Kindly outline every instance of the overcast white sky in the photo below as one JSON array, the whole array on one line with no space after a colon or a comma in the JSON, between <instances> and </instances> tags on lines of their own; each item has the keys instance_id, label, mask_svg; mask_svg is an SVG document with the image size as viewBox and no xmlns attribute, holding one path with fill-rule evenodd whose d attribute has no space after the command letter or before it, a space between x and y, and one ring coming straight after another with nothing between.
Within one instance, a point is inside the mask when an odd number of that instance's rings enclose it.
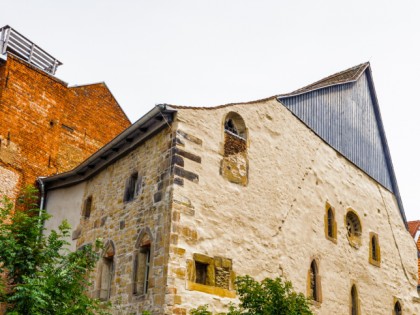
<instances>
[{"instance_id":1,"label":"overcast white sky","mask_svg":"<svg viewBox=\"0 0 420 315\"><path fill-rule=\"evenodd\" d=\"M370 60L385 128L406 213L408 220L420 219L420 126L419 122L420 108L418 93L420 89L420 0L381 1L297 0L292 1L274 0L117 0L73 0L69 1L49 0L0 0L0 26L8 24L43 48L65 64L57 70L57 76L72 85L105 81L131 120L136 120L158 103L198 106L210 106L233 102L248 101L292 91L326 76Z\"/></svg>"}]
</instances>

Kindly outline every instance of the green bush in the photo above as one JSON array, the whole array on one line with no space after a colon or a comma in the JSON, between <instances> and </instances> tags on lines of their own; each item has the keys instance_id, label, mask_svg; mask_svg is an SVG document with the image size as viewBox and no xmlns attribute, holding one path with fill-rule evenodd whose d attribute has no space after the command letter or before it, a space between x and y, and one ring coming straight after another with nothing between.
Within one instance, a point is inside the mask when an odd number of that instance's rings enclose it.
<instances>
[{"instance_id":1,"label":"green bush","mask_svg":"<svg viewBox=\"0 0 420 315\"><path fill-rule=\"evenodd\" d=\"M284 282L280 277L273 279L267 278L260 282L247 275L243 277L238 277L235 282L240 302L238 306L231 305L226 313L219 313L230 315L312 315L309 305L308 299L303 294L294 292L292 285L289 281ZM192 315L209 315L213 314L208 309L208 305L204 305L190 311Z\"/></svg>"},{"instance_id":2,"label":"green bush","mask_svg":"<svg viewBox=\"0 0 420 315\"><path fill-rule=\"evenodd\" d=\"M57 231L51 231L47 237L42 233L44 221L48 220L50 216L38 208L37 203L38 191L32 187L28 187L19 199L15 210L11 201L6 198L0 199L0 271L4 276L0 292L0 302L7 304L7 314L18 315L22 314L41 315L50 315L81 314L85 315L106 314L107 305L100 304L99 300L88 297L87 291L90 284L88 275L94 268L99 257L94 248L101 244L88 245L74 252L69 251L66 239L70 234L71 228L66 221L62 222Z\"/></svg>"}]
</instances>

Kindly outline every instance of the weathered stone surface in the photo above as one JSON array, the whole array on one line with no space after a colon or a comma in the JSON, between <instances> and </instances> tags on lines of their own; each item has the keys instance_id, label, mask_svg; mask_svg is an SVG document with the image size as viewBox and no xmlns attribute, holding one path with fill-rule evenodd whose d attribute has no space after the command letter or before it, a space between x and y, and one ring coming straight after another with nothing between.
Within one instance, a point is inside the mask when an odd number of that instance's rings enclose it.
<instances>
[{"instance_id":1,"label":"weathered stone surface","mask_svg":"<svg viewBox=\"0 0 420 315\"><path fill-rule=\"evenodd\" d=\"M0 63L0 165L2 174L0 180L0 193L8 195L13 199L23 186L30 184L35 184L35 179L39 176L46 176L70 170L76 166L112 139L131 124L104 83L72 87L53 76L48 74L9 54L7 60ZM8 172L2 172L6 168ZM7 179L2 178L7 175Z\"/></svg>"},{"instance_id":2,"label":"weathered stone surface","mask_svg":"<svg viewBox=\"0 0 420 315\"><path fill-rule=\"evenodd\" d=\"M184 180L183 179L179 177L175 177L174 180L174 184L181 186L185 185L184 184Z\"/></svg>"},{"instance_id":3,"label":"weathered stone surface","mask_svg":"<svg viewBox=\"0 0 420 315\"><path fill-rule=\"evenodd\" d=\"M177 130L177 134L181 136L187 140L199 145L202 145L202 140L199 138L198 138L179 129Z\"/></svg>"},{"instance_id":4,"label":"weathered stone surface","mask_svg":"<svg viewBox=\"0 0 420 315\"><path fill-rule=\"evenodd\" d=\"M173 154L172 158L172 162L170 162L174 165L177 165L181 167L184 167L184 160L181 156L174 154Z\"/></svg>"},{"instance_id":5,"label":"weathered stone surface","mask_svg":"<svg viewBox=\"0 0 420 315\"><path fill-rule=\"evenodd\" d=\"M193 182L198 182L199 180L199 176L196 174L190 171L188 171L182 168L176 166L175 165L174 170L175 175L179 176Z\"/></svg>"},{"instance_id":6,"label":"weathered stone surface","mask_svg":"<svg viewBox=\"0 0 420 315\"><path fill-rule=\"evenodd\" d=\"M201 163L201 157L190 152L185 151L179 148L175 148L175 153L181 156L198 163Z\"/></svg>"},{"instance_id":7,"label":"weathered stone surface","mask_svg":"<svg viewBox=\"0 0 420 315\"><path fill-rule=\"evenodd\" d=\"M315 314L348 314L351 283L357 284L363 314L392 314L394 296L400 300L408 314L420 314L420 303L412 301L417 294L416 272L417 268L416 249L402 222L394 196L330 147L274 99L251 104L241 104L205 110L181 108L178 113L178 128L201 139L206 139L206 146L195 154L206 157L198 168L188 164L188 169L201 177L198 186L185 181L184 186L174 185L174 200L185 200L194 205L194 216L188 216L181 211L179 225L197 229L199 237L194 243L190 243L190 234L178 233L177 243L185 249L184 260L172 253L170 264L181 265L190 265L196 252L212 257L220 256L232 259L231 282L236 274L249 274L259 279L276 276L281 273L287 280L291 280L297 290L306 294L308 270L313 259L318 258L322 287L322 303L314 309ZM225 147L221 123L230 111L235 111L243 117L247 128L249 145L247 149L248 168L248 184L244 186L229 182L220 173L228 174L227 169L230 164L246 166L245 157L241 157L243 164L236 160L223 164ZM218 295L227 292L193 282L193 274L187 274L187 289L182 279L169 280L178 288L177 294L182 297L182 306L188 310L199 305L208 304L213 312L226 311L226 306L232 299ZM345 215L349 207L356 210L362 221L363 229L361 245L358 249L351 246L346 238ZM337 244L325 238L324 219L326 201L335 208L337 225ZM369 263L369 230L377 233L380 241L382 262L379 268ZM236 172L230 179L240 178L246 174L245 167ZM190 208L177 202L174 206L178 210ZM194 144L185 142L185 151L192 150ZM235 157L242 150L235 150L227 157ZM227 277L221 276L220 284L226 286ZM216 267L216 273L223 274L223 268ZM216 266L221 262L215 259Z\"/></svg>"},{"instance_id":8,"label":"weathered stone surface","mask_svg":"<svg viewBox=\"0 0 420 315\"><path fill-rule=\"evenodd\" d=\"M317 261L322 287L322 302L314 306L314 314L348 314L351 285L357 284L363 314L391 314L394 298L400 299L406 314L420 314L420 305L417 299L417 255L416 248L400 217L394 195L360 170L329 146L273 98L252 104L240 104L207 110L203 116L203 110L180 108L171 128L200 139L206 139L205 146L199 141L185 140L183 150L204 157L199 164L185 157L184 162L186 170L178 165L170 166L174 131L164 130L92 178L83 187L83 197L93 195L95 209L90 219L82 222L82 231L79 244L90 242L99 236L114 240L116 251L115 280L112 285L112 301L120 307L113 314L150 310L155 314L187 314L190 309L207 303L213 312L224 312L229 302L237 302L233 284L236 275L249 274L259 280L280 275L291 281L297 291L307 293L308 271L313 260ZM133 252L139 235L146 227L152 232L150 291L141 299L132 295ZM248 145L245 150L225 156L225 139L222 122L232 110L243 118L246 125ZM351 246L346 236L345 215L350 208L356 211L363 227L358 248ZM133 201L123 204L124 181L137 169L145 181L142 191ZM334 208L336 227L336 243L325 238L325 212L327 202ZM369 263L369 232L377 233L382 260L379 267ZM227 170L231 163L248 167L233 171L232 178L247 176L247 185L226 180L220 168L225 158ZM94 222L105 216L109 216L104 226L94 228ZM162 191L162 200L155 204L155 193ZM196 283L198 269L206 283ZM125 229L121 231L118 224L125 219ZM49 198L58 198L59 193L52 191ZM199 263L208 264L205 270Z\"/></svg>"},{"instance_id":9,"label":"weathered stone surface","mask_svg":"<svg viewBox=\"0 0 420 315\"><path fill-rule=\"evenodd\" d=\"M62 213L71 212L76 212L80 219L82 236L78 240L78 246L94 241L98 237L102 237L104 242L111 241L115 244L114 265L115 269L111 287L111 300L116 307L111 313L116 314L140 314L140 311L148 310L155 314L164 314L164 307L168 268L169 244L177 242L177 234L170 238L170 223L173 215L170 210L172 198L171 192L170 163L170 155L165 154L171 151L167 144L171 139L170 129L165 129L127 155L117 161L90 179L87 185L79 186L83 192L82 197L92 196L94 210L89 219L80 218L82 200L78 209L63 209ZM150 232L150 247L151 251L150 266L149 288L146 294L137 295L133 294L133 286L134 255L139 249L135 247L139 238L145 231ZM142 186L140 192L131 201L123 202L126 181L135 170L142 178ZM93 274L93 286L91 294L95 296L98 291L100 268L100 262ZM55 197L63 199L61 192L69 190L59 189L49 192L49 204L56 204ZM176 270L178 277L185 277L185 268L179 265ZM179 257L183 257L184 249L176 247L173 252ZM183 300L180 296L176 298L178 304ZM142 243L138 246L148 246ZM53 216L55 209L51 209Z\"/></svg>"}]
</instances>

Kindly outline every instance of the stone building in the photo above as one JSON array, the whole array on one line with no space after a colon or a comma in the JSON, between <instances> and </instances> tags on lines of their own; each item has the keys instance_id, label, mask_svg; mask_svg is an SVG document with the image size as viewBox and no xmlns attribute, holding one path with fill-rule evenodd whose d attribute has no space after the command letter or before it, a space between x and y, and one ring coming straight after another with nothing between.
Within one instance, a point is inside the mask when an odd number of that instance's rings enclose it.
<instances>
[{"instance_id":1,"label":"stone building","mask_svg":"<svg viewBox=\"0 0 420 315\"><path fill-rule=\"evenodd\" d=\"M105 83L101 83L70 87L54 75L56 69L61 63L8 25L0 29L0 193L14 198L23 185L34 184L37 177L56 174L72 169L112 139L131 124Z\"/></svg>"},{"instance_id":2,"label":"stone building","mask_svg":"<svg viewBox=\"0 0 420 315\"><path fill-rule=\"evenodd\" d=\"M418 268L419 278L418 289L420 292L420 220L416 220L418 221L412 221L408 222L409 231L415 242L417 247L418 253Z\"/></svg>"},{"instance_id":3,"label":"stone building","mask_svg":"<svg viewBox=\"0 0 420 315\"><path fill-rule=\"evenodd\" d=\"M43 179L46 190L46 210L55 217L46 228L55 228L62 219L67 218L74 228L72 239L74 249L103 238L105 247L93 277L92 295L114 302L114 314L141 314L141 310L149 310L156 314L187 314L191 308L208 303L212 311L225 311L228 304L237 301L233 283L236 275L250 274L258 280L281 275L292 282L296 290L311 298L315 314L420 314L420 307L417 289L417 251L408 231L378 107L369 64L363 64L324 79L292 93L247 103L230 104L209 108L159 105L72 171Z\"/></svg>"}]
</instances>

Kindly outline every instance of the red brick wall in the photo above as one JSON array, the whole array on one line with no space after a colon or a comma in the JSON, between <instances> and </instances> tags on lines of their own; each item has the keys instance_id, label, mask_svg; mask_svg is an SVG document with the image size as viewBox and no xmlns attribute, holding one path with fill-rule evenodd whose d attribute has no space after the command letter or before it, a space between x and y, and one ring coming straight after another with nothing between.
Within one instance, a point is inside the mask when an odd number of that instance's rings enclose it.
<instances>
[{"instance_id":1,"label":"red brick wall","mask_svg":"<svg viewBox=\"0 0 420 315\"><path fill-rule=\"evenodd\" d=\"M420 286L420 257L418 260L418 283ZM419 252L420 252L420 236L417 242L417 247Z\"/></svg>"},{"instance_id":2,"label":"red brick wall","mask_svg":"<svg viewBox=\"0 0 420 315\"><path fill-rule=\"evenodd\" d=\"M130 125L129 121L105 84L101 83L78 87L68 87L67 84L53 77L17 58L9 55L6 63L0 65L0 172L4 169L11 170L20 175L18 187L35 181L36 177L50 175L70 170L91 155ZM2 183L0 183L0 194L2 189Z\"/></svg>"}]
</instances>

